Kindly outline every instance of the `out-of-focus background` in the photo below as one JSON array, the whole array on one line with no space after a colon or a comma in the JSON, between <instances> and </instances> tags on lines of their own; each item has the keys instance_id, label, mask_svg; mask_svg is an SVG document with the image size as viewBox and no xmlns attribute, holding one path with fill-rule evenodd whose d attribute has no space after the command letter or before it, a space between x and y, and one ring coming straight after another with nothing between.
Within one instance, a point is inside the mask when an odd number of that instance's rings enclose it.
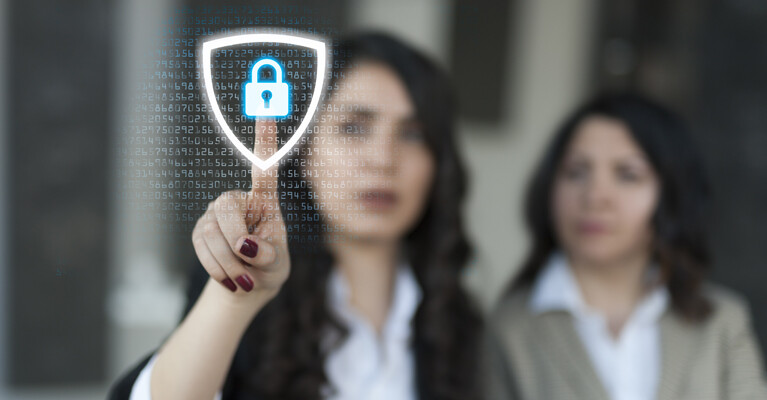
<instances>
[{"instance_id":1,"label":"out-of-focus background","mask_svg":"<svg viewBox=\"0 0 767 400\"><path fill-rule=\"evenodd\" d=\"M675 108L690 121L714 186L714 204L710 215L715 264L713 279L740 291L749 299L762 347L767 343L767 76L767 2L760 0L432 0L237 1L227 3L197 0L0 0L0 161L0 257L0 399L100 399L111 381L155 347L177 324L183 301L184 269L194 258L188 234L205 198L248 182L242 164L219 168L194 160L216 158L224 144L211 144L209 121L192 120L180 105L200 102L192 63L197 40L210 33L259 23L327 34L379 29L399 36L437 59L453 74L460 104L460 144L470 170L471 190L465 214L477 255L467 275L468 284L486 310L495 301L525 253L528 242L521 221L521 196L531 169L560 119L575 105L602 89L634 89L652 96ZM199 151L212 145L213 154Z\"/></svg>"}]
</instances>

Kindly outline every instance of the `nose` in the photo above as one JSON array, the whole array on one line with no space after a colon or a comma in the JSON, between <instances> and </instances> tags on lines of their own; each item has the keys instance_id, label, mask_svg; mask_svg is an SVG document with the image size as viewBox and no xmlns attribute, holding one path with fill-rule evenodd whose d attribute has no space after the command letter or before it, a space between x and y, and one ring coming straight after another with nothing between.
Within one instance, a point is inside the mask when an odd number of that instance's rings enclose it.
<instances>
[{"instance_id":1,"label":"nose","mask_svg":"<svg viewBox=\"0 0 767 400\"><path fill-rule=\"evenodd\" d=\"M396 160L398 152L398 140L392 127L387 124L382 124L375 127L372 133L366 143L365 150L365 163L368 168L372 169L381 170L388 173L396 166Z\"/></svg>"},{"instance_id":2,"label":"nose","mask_svg":"<svg viewBox=\"0 0 767 400\"><path fill-rule=\"evenodd\" d=\"M612 197L612 184L609 177L606 173L596 170L587 180L584 190L583 200L587 209L599 209L609 205Z\"/></svg>"}]
</instances>

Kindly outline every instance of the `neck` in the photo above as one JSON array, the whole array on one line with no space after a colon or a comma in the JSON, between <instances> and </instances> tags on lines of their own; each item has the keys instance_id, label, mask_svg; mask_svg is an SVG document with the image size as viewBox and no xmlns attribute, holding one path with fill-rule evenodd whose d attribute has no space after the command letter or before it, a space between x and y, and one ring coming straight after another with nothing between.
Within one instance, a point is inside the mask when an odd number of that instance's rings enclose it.
<instances>
[{"instance_id":1,"label":"neck","mask_svg":"<svg viewBox=\"0 0 767 400\"><path fill-rule=\"evenodd\" d=\"M570 265L586 304L604 316L607 320L610 331L614 338L618 337L623 327L633 311L644 295L646 290L643 278L649 263L649 256L643 255L602 263L592 262L574 257L569 257Z\"/></svg>"},{"instance_id":2,"label":"neck","mask_svg":"<svg viewBox=\"0 0 767 400\"><path fill-rule=\"evenodd\" d=\"M398 261L399 244L395 241L375 240L364 240L345 238L331 245L331 250L335 257L337 267L348 284L350 291L350 305L367 320L372 324L376 331L380 333L386 320L391 302L395 274Z\"/></svg>"}]
</instances>

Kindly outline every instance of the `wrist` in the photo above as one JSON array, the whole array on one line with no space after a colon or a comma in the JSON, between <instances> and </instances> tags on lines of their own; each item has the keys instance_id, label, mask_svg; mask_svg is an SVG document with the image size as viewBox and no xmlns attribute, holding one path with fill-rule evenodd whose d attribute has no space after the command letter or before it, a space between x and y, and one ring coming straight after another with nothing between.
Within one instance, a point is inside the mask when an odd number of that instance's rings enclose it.
<instances>
[{"instance_id":1,"label":"wrist","mask_svg":"<svg viewBox=\"0 0 767 400\"><path fill-rule=\"evenodd\" d=\"M210 304L214 309L221 313L226 314L238 319L247 319L248 323L264 306L276 296L279 290L273 290L255 289L249 293L241 293L241 288L237 293L233 293L211 278L210 277L200 297L206 299L206 304Z\"/></svg>"}]
</instances>

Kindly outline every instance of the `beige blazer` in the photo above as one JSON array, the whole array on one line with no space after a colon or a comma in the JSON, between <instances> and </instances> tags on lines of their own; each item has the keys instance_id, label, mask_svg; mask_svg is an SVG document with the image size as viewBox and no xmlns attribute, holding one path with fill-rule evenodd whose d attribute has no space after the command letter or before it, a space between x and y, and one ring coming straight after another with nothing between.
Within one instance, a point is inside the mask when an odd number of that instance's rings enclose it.
<instances>
[{"instance_id":1,"label":"beige blazer","mask_svg":"<svg viewBox=\"0 0 767 400\"><path fill-rule=\"evenodd\" d=\"M489 320L485 344L485 370L483 374L487 378L488 399L549 400L610 400L571 321L570 314L564 311L548 312L536 316L528 311L529 291L518 291L503 298ZM700 324L693 325L686 323L669 310L661 317L660 328L662 350L660 380L656 400L767 400L767 381L761 356L754 336L746 303L738 296L721 288L711 286L705 289L714 306L712 317Z\"/></svg>"}]
</instances>

